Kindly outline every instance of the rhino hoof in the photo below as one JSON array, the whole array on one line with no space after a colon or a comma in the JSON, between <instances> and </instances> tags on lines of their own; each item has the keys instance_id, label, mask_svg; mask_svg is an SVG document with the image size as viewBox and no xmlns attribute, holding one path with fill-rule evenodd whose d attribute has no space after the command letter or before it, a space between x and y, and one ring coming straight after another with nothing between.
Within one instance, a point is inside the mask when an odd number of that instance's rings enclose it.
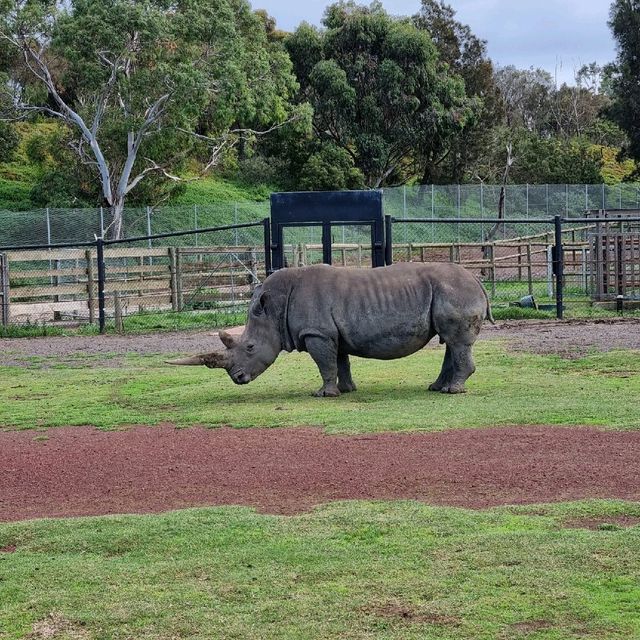
<instances>
[{"instance_id":1,"label":"rhino hoof","mask_svg":"<svg viewBox=\"0 0 640 640\"><path fill-rule=\"evenodd\" d=\"M466 389L463 387L458 387L452 386L450 387L444 387L440 390L442 394L443 393L452 394L457 394L466 393Z\"/></svg>"},{"instance_id":2,"label":"rhino hoof","mask_svg":"<svg viewBox=\"0 0 640 640\"><path fill-rule=\"evenodd\" d=\"M438 391L443 391L444 387L440 384L433 382L428 388L429 391L440 392Z\"/></svg>"},{"instance_id":3,"label":"rhino hoof","mask_svg":"<svg viewBox=\"0 0 640 640\"><path fill-rule=\"evenodd\" d=\"M329 388L323 387L312 395L316 397L336 397L341 395L340 390L336 387Z\"/></svg>"},{"instance_id":4,"label":"rhino hoof","mask_svg":"<svg viewBox=\"0 0 640 640\"><path fill-rule=\"evenodd\" d=\"M343 393L348 393L356 391L357 389L356 385L353 383L349 383L351 384L339 384L338 387L340 392Z\"/></svg>"}]
</instances>

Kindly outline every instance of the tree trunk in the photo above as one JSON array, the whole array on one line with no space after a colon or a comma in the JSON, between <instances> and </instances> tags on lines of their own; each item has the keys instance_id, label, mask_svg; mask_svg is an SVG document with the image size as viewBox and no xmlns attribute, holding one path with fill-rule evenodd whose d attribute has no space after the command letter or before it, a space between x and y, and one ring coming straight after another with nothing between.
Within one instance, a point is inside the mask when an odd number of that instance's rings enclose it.
<instances>
[{"instance_id":1,"label":"tree trunk","mask_svg":"<svg viewBox=\"0 0 640 640\"><path fill-rule=\"evenodd\" d=\"M109 238L113 240L120 240L123 236L124 228L123 224L124 204L124 198L117 198L111 208L112 219L109 228Z\"/></svg>"}]
</instances>

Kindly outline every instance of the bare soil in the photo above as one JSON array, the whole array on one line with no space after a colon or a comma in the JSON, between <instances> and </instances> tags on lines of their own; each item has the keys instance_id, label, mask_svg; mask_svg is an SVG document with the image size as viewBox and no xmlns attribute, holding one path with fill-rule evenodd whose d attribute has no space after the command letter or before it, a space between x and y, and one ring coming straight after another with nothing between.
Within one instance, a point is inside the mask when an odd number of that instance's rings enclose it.
<instances>
[{"instance_id":1,"label":"bare soil","mask_svg":"<svg viewBox=\"0 0 640 640\"><path fill-rule=\"evenodd\" d=\"M586 428L560 428L539 426L456 431L428 434L376 434L353 436L329 436L314 428L285 429L177 428L167 425L156 427L139 427L117 432L105 432L87 427L50 429L47 440L38 440L36 431L0 432L0 522L43 517L83 516L116 513L150 513L203 505L247 505L271 514L295 514L329 501L357 499L416 499L427 503L479 509L508 504L528 504L596 498L640 499L640 432L615 432Z\"/></svg>"},{"instance_id":2,"label":"bare soil","mask_svg":"<svg viewBox=\"0 0 640 640\"><path fill-rule=\"evenodd\" d=\"M33 359L37 359L40 366L63 363L80 366L117 366L125 355L187 354L213 350L222 346L216 331L185 331L148 334L89 336L61 336L37 338L20 338L0 339L0 366L33 364ZM640 319L636 318L589 321L585 320L557 321L501 321L494 326L486 323L480 336L480 340L505 340L510 349L544 354L553 353L569 358L580 357L591 351L607 351L617 349L640 349ZM238 334L242 332L243 327L236 327L230 332ZM439 347L435 339L428 348Z\"/></svg>"},{"instance_id":3,"label":"bare soil","mask_svg":"<svg viewBox=\"0 0 640 640\"><path fill-rule=\"evenodd\" d=\"M596 530L608 527L619 528L627 528L636 526L640 524L640 517L626 516L612 516L600 518L576 518L567 520L562 524L566 528L580 528Z\"/></svg>"}]
</instances>

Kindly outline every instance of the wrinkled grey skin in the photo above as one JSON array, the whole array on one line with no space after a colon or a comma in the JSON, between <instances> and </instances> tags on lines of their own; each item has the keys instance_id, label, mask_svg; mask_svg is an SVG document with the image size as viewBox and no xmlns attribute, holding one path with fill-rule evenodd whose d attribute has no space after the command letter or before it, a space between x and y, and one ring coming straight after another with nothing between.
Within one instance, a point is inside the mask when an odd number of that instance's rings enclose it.
<instances>
[{"instance_id":1,"label":"wrinkled grey skin","mask_svg":"<svg viewBox=\"0 0 640 640\"><path fill-rule=\"evenodd\" d=\"M238 339L222 331L220 337L226 347L223 351L200 355L171 363L199 365L225 369L236 384L245 384L255 379L273 363L281 351L307 351L318 366L323 382L315 396L335 396L356 390L350 371L349 355L380 359L394 359L409 355L421 349L437 334L446 347L442 371L428 389L445 393L463 393L465 381L475 370L471 349L486 317L493 321L485 291L476 277L459 265L448 263L399 263L388 267L369 269L338 268L324 265L279 270L271 275L254 293L250 304L246 329Z\"/></svg>"}]
</instances>

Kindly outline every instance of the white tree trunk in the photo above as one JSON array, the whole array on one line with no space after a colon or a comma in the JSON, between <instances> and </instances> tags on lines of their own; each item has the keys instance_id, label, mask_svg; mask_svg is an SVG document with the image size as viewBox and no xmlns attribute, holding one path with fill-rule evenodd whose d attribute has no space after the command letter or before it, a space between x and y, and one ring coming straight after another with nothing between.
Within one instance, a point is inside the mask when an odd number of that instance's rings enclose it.
<instances>
[{"instance_id":1,"label":"white tree trunk","mask_svg":"<svg viewBox=\"0 0 640 640\"><path fill-rule=\"evenodd\" d=\"M111 208L111 221L109 225L109 230L108 234L110 239L117 240L122 238L123 230L123 217L125 200L123 196L119 198L116 198Z\"/></svg>"}]
</instances>

